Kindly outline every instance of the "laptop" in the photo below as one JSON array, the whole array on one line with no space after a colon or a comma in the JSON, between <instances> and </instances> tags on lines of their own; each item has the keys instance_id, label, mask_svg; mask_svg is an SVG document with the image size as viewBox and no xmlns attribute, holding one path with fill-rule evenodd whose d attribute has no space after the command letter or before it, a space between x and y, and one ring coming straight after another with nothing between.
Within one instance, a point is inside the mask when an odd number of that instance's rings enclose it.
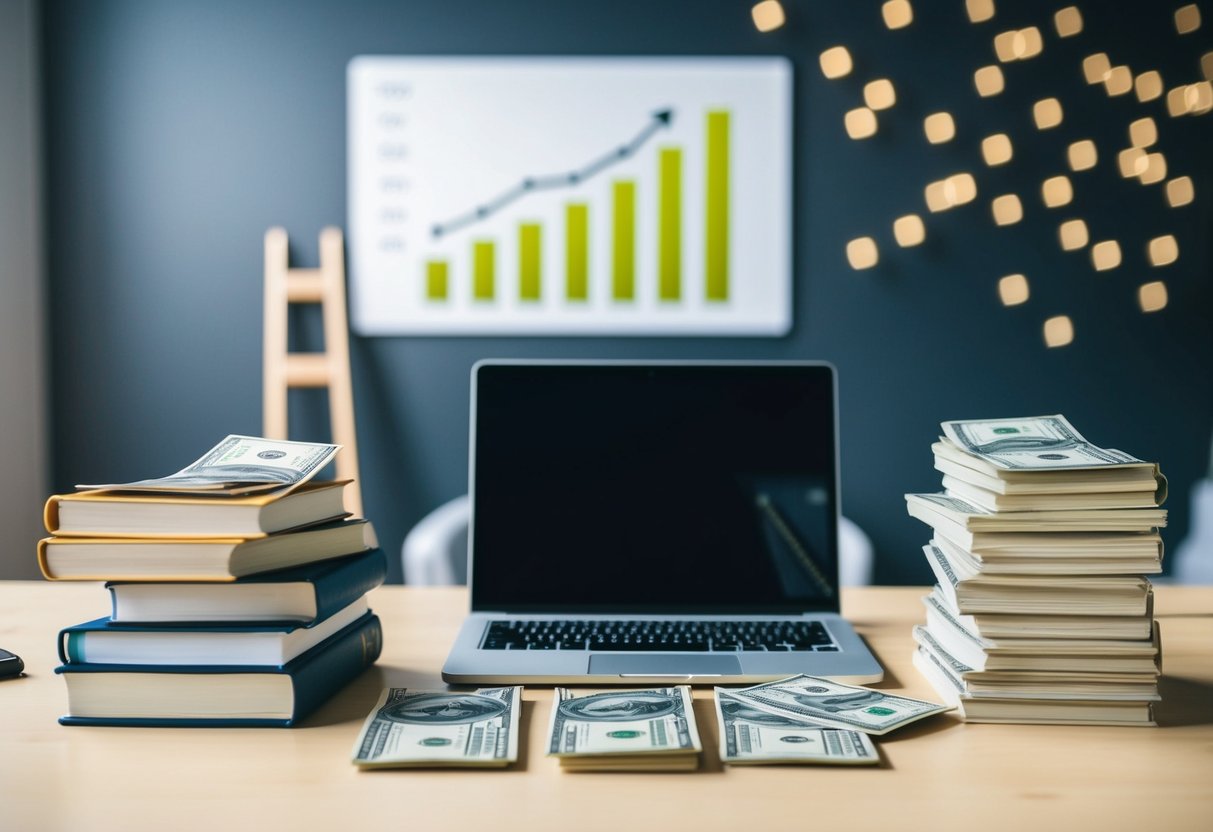
<instances>
[{"instance_id":1,"label":"laptop","mask_svg":"<svg viewBox=\"0 0 1213 832\"><path fill-rule=\"evenodd\" d=\"M486 360L471 370L469 581L471 607L441 673L451 684L708 683L761 681L802 673L859 683L880 681L883 668L839 612L837 387L833 366L812 362L582 361Z\"/></svg>"}]
</instances>

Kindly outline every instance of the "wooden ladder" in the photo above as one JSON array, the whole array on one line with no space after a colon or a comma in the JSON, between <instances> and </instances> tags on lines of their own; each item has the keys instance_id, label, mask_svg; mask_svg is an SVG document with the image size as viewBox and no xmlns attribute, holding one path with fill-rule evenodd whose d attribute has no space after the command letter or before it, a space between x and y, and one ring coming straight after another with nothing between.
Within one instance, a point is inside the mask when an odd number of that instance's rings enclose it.
<instances>
[{"instance_id":1,"label":"wooden ladder","mask_svg":"<svg viewBox=\"0 0 1213 832\"><path fill-rule=\"evenodd\" d=\"M263 395L264 436L272 438L288 439L288 392L290 388L328 388L332 442L344 446L335 459L336 478L354 480L344 491L346 510L358 517L363 517L349 355L349 336L346 300L343 233L339 228L329 227L322 230L319 240L319 267L315 269L289 268L288 234L280 226L267 230L264 241L265 273ZM288 310L291 303L321 304L325 348L323 352L290 352L288 346Z\"/></svg>"}]
</instances>

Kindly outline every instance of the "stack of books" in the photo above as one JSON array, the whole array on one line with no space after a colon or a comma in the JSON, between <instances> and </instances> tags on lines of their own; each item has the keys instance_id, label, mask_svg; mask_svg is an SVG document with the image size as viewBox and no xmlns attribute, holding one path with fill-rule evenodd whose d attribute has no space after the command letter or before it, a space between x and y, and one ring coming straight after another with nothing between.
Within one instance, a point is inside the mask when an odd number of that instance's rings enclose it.
<instances>
[{"instance_id":1,"label":"stack of books","mask_svg":"<svg viewBox=\"0 0 1213 832\"><path fill-rule=\"evenodd\" d=\"M38 561L48 580L105 581L113 603L111 616L63 629L59 639L60 667L56 670L67 682L69 711L59 722L69 725L208 725L293 726L378 658L382 628L364 596L386 578L386 559L367 520L349 518L343 507L343 482L307 483L266 493L203 496L173 492L94 490L49 498L44 515L51 536L38 543Z\"/></svg>"},{"instance_id":2,"label":"stack of books","mask_svg":"<svg viewBox=\"0 0 1213 832\"><path fill-rule=\"evenodd\" d=\"M926 624L915 628L915 665L949 703L958 705L969 722L1152 725L1161 665L1159 630L1153 619L1150 574L1161 573L1163 544L1157 530L1166 524L1166 483L1155 464L1088 443L1062 416L943 423L945 436L933 446L936 468L943 473L944 493L906 495L908 512L933 528L934 536L923 549L938 582L926 598Z\"/></svg>"}]
</instances>

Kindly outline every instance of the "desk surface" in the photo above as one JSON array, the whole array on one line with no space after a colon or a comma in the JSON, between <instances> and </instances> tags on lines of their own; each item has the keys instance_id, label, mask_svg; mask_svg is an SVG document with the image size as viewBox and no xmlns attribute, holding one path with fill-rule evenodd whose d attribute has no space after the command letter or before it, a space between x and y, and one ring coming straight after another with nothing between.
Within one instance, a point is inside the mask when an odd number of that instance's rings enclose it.
<instances>
[{"instance_id":1,"label":"desk surface","mask_svg":"<svg viewBox=\"0 0 1213 832\"><path fill-rule=\"evenodd\" d=\"M954 714L937 717L879 740L880 769L721 766L710 687L696 690L695 711L705 750L700 771L692 774L566 774L542 754L551 688L525 690L520 762L505 771L357 771L348 759L361 723L383 687L441 688L439 669L467 606L465 590L382 587L370 597L385 629L385 650L379 662L297 729L142 729L61 727L55 721L66 708L66 687L55 675L55 632L63 626L107 614L108 595L99 584L0 582L0 645L23 657L28 676L0 682L0 827L13 830L282 828L287 829L595 829L704 828L767 830L809 827L975 829L1213 829L1213 588L1160 587L1157 593L1165 672L1159 728L965 725ZM936 700L930 687L911 666L911 625L923 619L920 588L870 588L845 591L843 608L888 670L882 688Z\"/></svg>"}]
</instances>

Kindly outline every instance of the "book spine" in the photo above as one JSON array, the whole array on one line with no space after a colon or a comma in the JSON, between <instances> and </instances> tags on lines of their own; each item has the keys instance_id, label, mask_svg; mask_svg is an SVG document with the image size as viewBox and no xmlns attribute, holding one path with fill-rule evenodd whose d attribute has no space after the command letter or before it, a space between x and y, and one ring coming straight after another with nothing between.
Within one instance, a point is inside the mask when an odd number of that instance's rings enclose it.
<instances>
[{"instance_id":1,"label":"book spine","mask_svg":"<svg viewBox=\"0 0 1213 832\"><path fill-rule=\"evenodd\" d=\"M372 613L368 614L292 663L295 667L288 667L293 678L295 706L291 724L297 723L317 708L377 660L382 648L382 629L379 618Z\"/></svg>"},{"instance_id":2,"label":"book spine","mask_svg":"<svg viewBox=\"0 0 1213 832\"><path fill-rule=\"evenodd\" d=\"M315 579L314 584L316 607L316 617L306 626L313 626L343 609L386 581L387 563L385 552L377 549L371 557L358 559Z\"/></svg>"}]
</instances>

